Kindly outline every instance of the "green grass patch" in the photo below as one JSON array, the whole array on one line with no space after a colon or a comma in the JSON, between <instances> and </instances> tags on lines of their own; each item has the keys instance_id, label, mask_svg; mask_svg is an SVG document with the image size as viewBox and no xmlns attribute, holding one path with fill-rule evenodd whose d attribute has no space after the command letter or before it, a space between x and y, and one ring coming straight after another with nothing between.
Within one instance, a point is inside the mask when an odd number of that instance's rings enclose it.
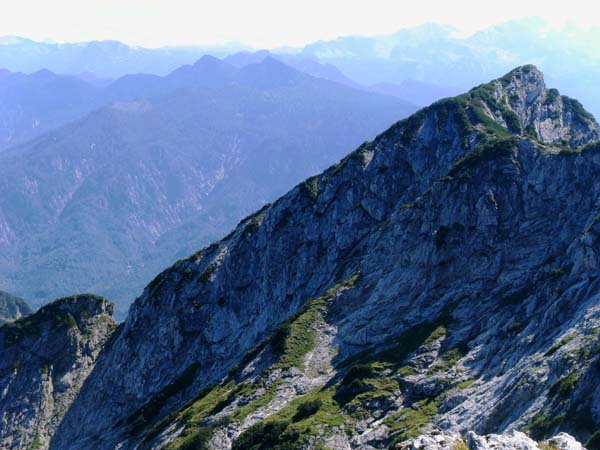
<instances>
[{"instance_id":1,"label":"green grass patch","mask_svg":"<svg viewBox=\"0 0 600 450\"><path fill-rule=\"evenodd\" d=\"M466 380L461 382L456 385L456 389L460 390L464 390L467 389L474 384L475 380Z\"/></svg>"},{"instance_id":2,"label":"green grass patch","mask_svg":"<svg viewBox=\"0 0 600 450\"><path fill-rule=\"evenodd\" d=\"M341 289L349 289L355 286L359 279L359 275L354 275L326 291L324 295L307 302L291 317L282 323L271 338L271 343L274 353L279 356L278 362L271 369L295 367L303 369L304 365L305 355L314 348L316 341L316 334L315 325L322 321L327 309L327 304Z\"/></svg>"},{"instance_id":3,"label":"green grass patch","mask_svg":"<svg viewBox=\"0 0 600 450\"><path fill-rule=\"evenodd\" d=\"M245 449L297 449L312 436L317 436L325 430L345 425L347 417L333 397L335 390L334 386L315 389L300 397L291 401L287 406L277 413L254 425L242 433L234 443L232 448L240 450Z\"/></svg>"},{"instance_id":4,"label":"green grass patch","mask_svg":"<svg viewBox=\"0 0 600 450\"><path fill-rule=\"evenodd\" d=\"M302 369L304 368L305 355L314 348L316 341L316 332L314 327L317 322L323 320L323 315L326 311L327 305L327 300L322 297L305 303L297 316L284 322L273 335L272 346L274 352L280 355L278 360L271 369L295 367Z\"/></svg>"},{"instance_id":5,"label":"green grass patch","mask_svg":"<svg viewBox=\"0 0 600 450\"><path fill-rule=\"evenodd\" d=\"M556 383L551 386L549 390L549 394L553 396L557 396L558 398L565 399L569 397L574 390L581 374L580 372L575 371L559 379Z\"/></svg>"},{"instance_id":6,"label":"green grass patch","mask_svg":"<svg viewBox=\"0 0 600 450\"><path fill-rule=\"evenodd\" d=\"M232 380L226 383L210 387L202 391L194 402L179 413L177 417L177 421L183 424L188 428L193 428L198 426L207 418L208 418L218 405L230 398L230 396L236 386Z\"/></svg>"},{"instance_id":7,"label":"green grass patch","mask_svg":"<svg viewBox=\"0 0 600 450\"><path fill-rule=\"evenodd\" d=\"M292 419L295 422L297 422L307 418L317 413L321 408L322 404L322 400L318 398L313 399L309 400L303 402L298 405L296 412Z\"/></svg>"},{"instance_id":8,"label":"green grass patch","mask_svg":"<svg viewBox=\"0 0 600 450\"><path fill-rule=\"evenodd\" d=\"M289 426L289 422L283 421L270 421L266 422L260 422L245 430L232 445L232 450L292 450L297 449L296 444L299 438L299 434L294 428Z\"/></svg>"},{"instance_id":9,"label":"green grass patch","mask_svg":"<svg viewBox=\"0 0 600 450\"><path fill-rule=\"evenodd\" d=\"M412 143L416 138L419 131L423 125L427 109L423 109L418 111L406 119L401 122L403 125L403 131L400 140L404 145L408 145Z\"/></svg>"},{"instance_id":10,"label":"green grass patch","mask_svg":"<svg viewBox=\"0 0 600 450\"><path fill-rule=\"evenodd\" d=\"M554 344L545 352L544 356L550 356L560 349L562 347L570 342L575 339L575 335L569 335L562 339L558 342Z\"/></svg>"},{"instance_id":11,"label":"green grass patch","mask_svg":"<svg viewBox=\"0 0 600 450\"><path fill-rule=\"evenodd\" d=\"M169 444L166 450L208 450L209 448L208 444L214 430L215 429L210 426L198 428Z\"/></svg>"},{"instance_id":12,"label":"green grass patch","mask_svg":"<svg viewBox=\"0 0 600 450\"><path fill-rule=\"evenodd\" d=\"M259 228L263 221L268 211L272 205L270 203L266 203L260 210L246 218L241 221L241 223L248 222L244 229L242 235L245 237L251 234Z\"/></svg>"},{"instance_id":13,"label":"green grass patch","mask_svg":"<svg viewBox=\"0 0 600 450\"><path fill-rule=\"evenodd\" d=\"M400 387L399 381L394 376L400 377L413 375L417 372L404 364L405 359L422 345L432 343L446 336L447 330L445 325L434 323L422 323L404 331L386 350L376 353L367 351L359 353L337 365L339 369L350 367L336 389L335 399L342 405L349 405L360 406L373 400L393 397Z\"/></svg>"},{"instance_id":14,"label":"green grass patch","mask_svg":"<svg viewBox=\"0 0 600 450\"><path fill-rule=\"evenodd\" d=\"M313 202L317 200L319 193L318 183L319 179L318 176L313 176L304 181L301 186L302 192L310 198Z\"/></svg>"},{"instance_id":15,"label":"green grass patch","mask_svg":"<svg viewBox=\"0 0 600 450\"><path fill-rule=\"evenodd\" d=\"M80 325L85 328L85 311L82 311L82 318L83 322L79 324L71 312L69 312L69 304L78 302L97 301L97 302L106 301L104 298L91 294L82 294L58 299L44 306L34 313L30 314L15 321L3 324L4 342L8 345L16 345L24 339L33 338L40 336L44 328L67 330L73 330L79 333L83 333L87 330L80 330Z\"/></svg>"},{"instance_id":16,"label":"green grass patch","mask_svg":"<svg viewBox=\"0 0 600 450\"><path fill-rule=\"evenodd\" d=\"M434 364L430 369L429 373L448 371L456 365L460 359L464 357L468 351L466 344L462 344L455 347L448 349Z\"/></svg>"},{"instance_id":17,"label":"green grass patch","mask_svg":"<svg viewBox=\"0 0 600 450\"><path fill-rule=\"evenodd\" d=\"M385 350L378 352L369 349L358 353L344 360L337 365L338 369L342 369L353 365L359 363L375 365L380 369L386 369L397 370L404 366L405 359L433 336L438 335L442 330L437 330L439 326L439 322L444 322L444 318L438 322L425 322L414 326L406 330L395 339L391 341Z\"/></svg>"},{"instance_id":18,"label":"green grass patch","mask_svg":"<svg viewBox=\"0 0 600 450\"><path fill-rule=\"evenodd\" d=\"M385 424L390 428L390 433L396 433L389 448L394 448L395 444L407 440L416 438L420 434L423 427L431 422L434 416L438 414L438 403L433 400L423 400L416 403L411 407L402 409L384 420Z\"/></svg>"},{"instance_id":19,"label":"green grass patch","mask_svg":"<svg viewBox=\"0 0 600 450\"><path fill-rule=\"evenodd\" d=\"M184 425L184 432L169 446L169 450L196 449L204 449L210 437L216 428L233 421L240 422L247 416L260 408L268 405L275 396L277 388L282 382L278 381L273 383L254 399L236 409L231 415L214 422L209 422L212 417L219 413L237 399L254 397L258 390L265 387L262 382L255 383L245 382L238 384L231 380L229 382L206 388L199 394L195 400L180 412L167 418L147 434L146 440L156 434L171 422L176 421Z\"/></svg>"},{"instance_id":20,"label":"green grass patch","mask_svg":"<svg viewBox=\"0 0 600 450\"><path fill-rule=\"evenodd\" d=\"M427 338L424 342L425 345L433 343L445 337L447 333L447 328L443 325L439 325Z\"/></svg>"},{"instance_id":21,"label":"green grass patch","mask_svg":"<svg viewBox=\"0 0 600 450\"><path fill-rule=\"evenodd\" d=\"M39 450L41 447L42 449L43 444L39 436L36 435L30 444L27 448L27 450Z\"/></svg>"},{"instance_id":22,"label":"green grass patch","mask_svg":"<svg viewBox=\"0 0 600 450\"><path fill-rule=\"evenodd\" d=\"M263 394L258 397L247 404L240 407L234 412L231 418L234 420L241 421L250 414L262 407L266 407L275 397L278 387L281 383L281 381L277 380L268 387ZM244 395L249 397L256 388L255 386L247 384L246 388L248 389ZM243 395L243 392L238 392L237 395Z\"/></svg>"},{"instance_id":23,"label":"green grass patch","mask_svg":"<svg viewBox=\"0 0 600 450\"><path fill-rule=\"evenodd\" d=\"M214 262L211 262L206 268L199 276L197 280L199 283L204 284L208 283L215 272L216 272L217 266Z\"/></svg>"},{"instance_id":24,"label":"green grass patch","mask_svg":"<svg viewBox=\"0 0 600 450\"><path fill-rule=\"evenodd\" d=\"M546 437L555 430L558 426L562 424L566 418L566 414L563 413L559 414L554 414L549 410L545 410L536 414L532 419L530 423L525 426L523 431L529 432L532 438L538 440L544 439Z\"/></svg>"},{"instance_id":25,"label":"green grass patch","mask_svg":"<svg viewBox=\"0 0 600 450\"><path fill-rule=\"evenodd\" d=\"M129 433L135 435L145 428L146 428L150 421L155 418L160 411L172 397L182 392L190 386L193 382L197 372L200 368L200 364L194 363L189 366L184 372L171 383L163 388L162 390L153 396L151 400L128 417L126 422L130 425Z\"/></svg>"},{"instance_id":26,"label":"green grass patch","mask_svg":"<svg viewBox=\"0 0 600 450\"><path fill-rule=\"evenodd\" d=\"M490 142L484 143L476 147L466 155L455 162L447 174L450 176L455 176L465 169L469 171L477 165L483 162L490 161L502 157L512 156L516 149L519 140L513 136L510 137L495 139Z\"/></svg>"},{"instance_id":27,"label":"green grass patch","mask_svg":"<svg viewBox=\"0 0 600 450\"><path fill-rule=\"evenodd\" d=\"M382 365L375 362L353 365L348 371L336 389L335 400L342 405L351 403L357 406L372 400L392 397L396 391L398 391L400 386L398 381L393 379L389 376L384 375Z\"/></svg>"}]
</instances>

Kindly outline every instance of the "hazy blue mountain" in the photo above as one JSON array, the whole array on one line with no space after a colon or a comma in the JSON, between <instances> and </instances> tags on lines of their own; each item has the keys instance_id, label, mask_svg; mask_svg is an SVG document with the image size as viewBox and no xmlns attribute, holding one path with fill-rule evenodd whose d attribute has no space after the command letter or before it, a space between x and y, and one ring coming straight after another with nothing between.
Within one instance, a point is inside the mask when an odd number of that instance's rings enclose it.
<instances>
[{"instance_id":1,"label":"hazy blue mountain","mask_svg":"<svg viewBox=\"0 0 600 450\"><path fill-rule=\"evenodd\" d=\"M366 92L306 75L270 58L232 73L217 61L205 58L197 64L208 65L224 76L223 86L181 89L149 99L113 103L81 119L0 154L0 287L31 299L37 304L72 292L96 292L116 300L120 314L155 272L196 248L224 234L247 213L282 194L295 183L315 173L342 157L345 151L415 110L413 106L394 98ZM174 78L186 80L197 65L182 69L163 80L167 84ZM146 79L151 86L157 80L153 78Z\"/></svg>"},{"instance_id":2,"label":"hazy blue mountain","mask_svg":"<svg viewBox=\"0 0 600 450\"><path fill-rule=\"evenodd\" d=\"M210 87L221 86L231 81L235 68L211 56L205 56L193 64L180 67L164 77L147 74L126 75L114 81L100 80L89 74L85 77L89 82L80 77L55 74L47 70L41 70L32 74L14 73L5 70L0 73L0 151L26 141L81 117L95 109L114 101L122 101L164 94L180 88L199 86Z\"/></svg>"},{"instance_id":3,"label":"hazy blue mountain","mask_svg":"<svg viewBox=\"0 0 600 450\"><path fill-rule=\"evenodd\" d=\"M295 69L318 78L322 78L355 87L360 87L360 85L343 74L338 68L331 64L327 64L319 63L316 59L301 55L285 53L273 53L267 50L262 50L254 52L244 51L227 56L222 60L236 67L240 68L250 64L258 63L269 57L276 59Z\"/></svg>"},{"instance_id":4,"label":"hazy blue mountain","mask_svg":"<svg viewBox=\"0 0 600 450\"><path fill-rule=\"evenodd\" d=\"M0 291L0 324L10 321L12 321L31 313L32 311L26 301L2 291Z\"/></svg>"},{"instance_id":5,"label":"hazy blue mountain","mask_svg":"<svg viewBox=\"0 0 600 450\"><path fill-rule=\"evenodd\" d=\"M59 73L78 74L85 72L90 72L101 78L116 78L131 73L148 73L164 75L182 65L192 63L206 53L222 56L242 50L244 46L237 44L230 44L222 46L212 46L166 47L153 49L127 45L117 41L97 41L73 43L52 43L40 42L13 36L0 37L0 67L13 71L34 72L43 68Z\"/></svg>"},{"instance_id":6,"label":"hazy blue mountain","mask_svg":"<svg viewBox=\"0 0 600 450\"><path fill-rule=\"evenodd\" d=\"M412 28L404 29L390 35L379 35L375 37L346 36L337 38L331 41L319 41L308 45L303 48L302 53L314 56L321 60L346 59L359 59L366 60L384 58L389 58L397 48L415 48L446 40L454 33L459 31L455 28L447 25L429 23Z\"/></svg>"},{"instance_id":7,"label":"hazy blue mountain","mask_svg":"<svg viewBox=\"0 0 600 450\"><path fill-rule=\"evenodd\" d=\"M243 51L235 53L227 56L222 60L238 68L241 68L247 65L259 63L269 56L277 57L268 50L259 50L254 52L250 51Z\"/></svg>"},{"instance_id":8,"label":"hazy blue mountain","mask_svg":"<svg viewBox=\"0 0 600 450\"><path fill-rule=\"evenodd\" d=\"M462 88L404 78L399 83L379 82L369 86L364 86L352 80L333 64L321 63L316 59L320 52L313 56L309 56L304 53L299 54L287 53L275 53L265 50L255 51L257 52L242 51L226 57L222 60L239 68L259 62L269 57L276 59L298 70L316 77L322 78L377 93L394 96L419 106L426 106L440 99L458 94ZM363 65L362 58L365 53L358 52L358 64ZM319 44L314 44L317 48ZM405 42L401 40L397 42Z\"/></svg>"},{"instance_id":9,"label":"hazy blue mountain","mask_svg":"<svg viewBox=\"0 0 600 450\"><path fill-rule=\"evenodd\" d=\"M75 75L82 80L94 86L98 87L103 88L111 84L114 80L113 78L105 77L101 77L91 72L83 72Z\"/></svg>"},{"instance_id":10,"label":"hazy blue mountain","mask_svg":"<svg viewBox=\"0 0 600 450\"><path fill-rule=\"evenodd\" d=\"M488 28L469 36L460 35L455 28L437 24L428 24L400 31L394 34L372 37L343 37L330 41L321 41L308 45L302 49L300 54L337 67L350 78L362 84L371 85L382 83L399 84L407 80L464 88L481 83L517 65L533 63L543 69L549 81L566 94L581 98L583 103L596 115L600 115L600 85L589 81L600 78L600 54L596 38L600 33L597 28L585 31L572 26L556 31L539 18L528 18L508 22Z\"/></svg>"},{"instance_id":11,"label":"hazy blue mountain","mask_svg":"<svg viewBox=\"0 0 600 450\"><path fill-rule=\"evenodd\" d=\"M197 87L216 88L234 82L243 84L248 82L253 71L260 70L260 65L245 69L250 62L238 65L241 70L226 62L210 55L205 55L193 64L181 66L165 76L149 74L136 74L126 75L116 80L102 79L89 72L78 76L59 75L47 70L42 70L32 74L14 73L4 70L0 71L0 151L38 136L47 131L64 125L83 116L95 109L116 101L124 101L166 94L181 88ZM354 84L333 68L316 63L312 71L317 77L341 81L348 86ZM260 80L264 79L267 84L274 82L278 67L283 73L284 81L290 75L282 65L274 65L268 70L272 73L256 74ZM268 58L274 59L265 51L260 57L252 58L252 62L260 62ZM300 72L293 72L293 76L301 78ZM308 67L304 67L303 73L311 72ZM280 61L285 58L276 57Z\"/></svg>"},{"instance_id":12,"label":"hazy blue mountain","mask_svg":"<svg viewBox=\"0 0 600 450\"><path fill-rule=\"evenodd\" d=\"M127 75L111 82L98 82L96 78L87 83L80 77L55 74L47 70L42 70L29 75L21 73L14 73L4 70L0 72L0 151L38 136L47 131L64 125L81 117L95 109L116 101L123 101L165 94L182 88L195 87L219 87L231 82L235 79L236 68L214 57L206 55L193 64L182 66L165 76L146 74ZM90 79L93 75L88 74L86 78Z\"/></svg>"},{"instance_id":13,"label":"hazy blue mountain","mask_svg":"<svg viewBox=\"0 0 600 450\"><path fill-rule=\"evenodd\" d=\"M209 55L205 55L193 64L181 66L164 77L150 74L135 74L123 76L106 87L105 94L108 100L113 100L131 99L152 96L163 94L182 88L193 87L217 87L225 85L233 80L234 75L237 71L235 67L219 59Z\"/></svg>"},{"instance_id":14,"label":"hazy blue mountain","mask_svg":"<svg viewBox=\"0 0 600 450\"><path fill-rule=\"evenodd\" d=\"M0 150L29 139L51 129L64 124L79 117L102 104L102 94L98 88L76 77L57 75L47 70L41 70L29 75L21 73L13 73L5 70L0 73Z\"/></svg>"},{"instance_id":15,"label":"hazy blue mountain","mask_svg":"<svg viewBox=\"0 0 600 450\"><path fill-rule=\"evenodd\" d=\"M284 48L273 50L271 56L297 69L315 76L354 86L358 84L368 86L377 85L377 91L389 84L400 85L404 82L415 82L452 87L452 93L486 81L498 73L507 71L516 65L534 63L544 70L549 81L567 94L581 98L584 103L593 113L600 114L600 86L593 82L585 94L580 87L600 77L600 29L596 28L585 30L569 25L560 30L554 30L541 19L535 17L506 22L468 36L451 26L431 23L398 31L392 34L372 37L347 36L328 41L314 42L300 49ZM227 62L238 67L260 61L269 55L268 51L251 52L236 44L220 47L180 47L153 49L129 46L116 41L58 44L41 43L21 38L8 36L0 39L0 67L15 71L34 72L41 69L49 69L55 72L78 74L90 71L97 79L113 78L132 73L145 73L164 75L184 64L191 64L203 54L211 54L218 57L228 57ZM431 93L416 96L418 103L428 104L424 99L437 98L439 91L433 88Z\"/></svg>"}]
</instances>

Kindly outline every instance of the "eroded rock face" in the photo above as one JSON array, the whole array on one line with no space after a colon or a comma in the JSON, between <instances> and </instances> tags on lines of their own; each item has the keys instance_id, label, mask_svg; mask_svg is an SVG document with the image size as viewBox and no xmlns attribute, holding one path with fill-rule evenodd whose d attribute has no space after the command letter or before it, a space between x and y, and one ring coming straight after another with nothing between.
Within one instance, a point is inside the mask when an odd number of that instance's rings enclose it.
<instances>
[{"instance_id":1,"label":"eroded rock face","mask_svg":"<svg viewBox=\"0 0 600 450\"><path fill-rule=\"evenodd\" d=\"M567 97L560 96L556 89L548 89L544 82L543 74L534 66L525 66L517 69L489 85L488 111L497 122L514 132L523 132L535 137L542 143L575 147L600 138L600 130L592 115L587 112L578 101Z\"/></svg>"},{"instance_id":2,"label":"eroded rock face","mask_svg":"<svg viewBox=\"0 0 600 450\"><path fill-rule=\"evenodd\" d=\"M550 449L573 450L583 450L582 445L572 436L566 433L561 433L543 442L538 442L523 433L515 431L510 433L500 435L496 434L481 436L471 431L464 437L456 433L437 432L420 436L416 439L404 442L396 446L397 449L410 450L486 450L494 449L499 450L531 450Z\"/></svg>"},{"instance_id":3,"label":"eroded rock face","mask_svg":"<svg viewBox=\"0 0 600 450\"><path fill-rule=\"evenodd\" d=\"M79 391L83 382L94 366L97 357L115 327L112 304L101 298L83 295L58 300L26 317L0 327L0 449L43 449L48 448L50 438Z\"/></svg>"},{"instance_id":4,"label":"eroded rock face","mask_svg":"<svg viewBox=\"0 0 600 450\"><path fill-rule=\"evenodd\" d=\"M227 238L180 262L157 277L134 304L126 322L102 356L52 439L51 449L174 448L243 448L259 436L271 436L271 447L287 443L302 448L387 449L413 436L429 423L451 432L489 434L526 428L538 441L565 429L585 441L600 425L600 400L596 388L599 379L600 289L596 271L599 264L600 160L597 123L587 115L575 114L566 106L574 103L547 91L536 68L524 67L455 99L443 100L399 123L317 177L307 180L282 198L242 222Z\"/></svg>"}]
</instances>

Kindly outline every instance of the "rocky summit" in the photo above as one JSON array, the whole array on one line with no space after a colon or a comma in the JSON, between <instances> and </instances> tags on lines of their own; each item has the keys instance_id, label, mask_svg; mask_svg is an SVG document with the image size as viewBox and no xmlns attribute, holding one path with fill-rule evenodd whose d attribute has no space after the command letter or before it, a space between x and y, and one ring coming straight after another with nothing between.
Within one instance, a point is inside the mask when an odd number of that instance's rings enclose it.
<instances>
[{"instance_id":1,"label":"rocky summit","mask_svg":"<svg viewBox=\"0 0 600 450\"><path fill-rule=\"evenodd\" d=\"M74 360L92 370L72 401L65 402L56 421L44 426L44 439L32 441L38 421L24 419L3 438L6 448L24 448L23 441L54 450L99 449L425 449L429 450L558 449L600 448L600 283L600 151L598 123L579 103L545 87L543 76L534 66L524 66L458 97L440 101L399 122L316 177L310 178L276 201L245 219L224 239L179 262L155 278L134 303L124 324L115 330L96 358L67 347ZM26 406L4 397L1 406L29 418ZM26 403L40 406L36 419L54 416L49 404L34 400ZM43 372L37 362L22 361L23 370Z\"/></svg>"},{"instance_id":2,"label":"rocky summit","mask_svg":"<svg viewBox=\"0 0 600 450\"><path fill-rule=\"evenodd\" d=\"M49 440L93 367L97 357L115 327L113 317L113 305L104 299L89 295L83 295L56 300L35 313L0 327L0 437L0 449L32 449L47 448Z\"/></svg>"}]
</instances>

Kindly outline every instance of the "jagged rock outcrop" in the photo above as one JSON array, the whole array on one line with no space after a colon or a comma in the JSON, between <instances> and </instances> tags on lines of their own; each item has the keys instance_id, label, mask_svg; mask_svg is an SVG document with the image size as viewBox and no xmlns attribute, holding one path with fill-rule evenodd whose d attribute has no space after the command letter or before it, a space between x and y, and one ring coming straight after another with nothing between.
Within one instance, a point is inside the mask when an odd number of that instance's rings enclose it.
<instances>
[{"instance_id":1,"label":"jagged rock outcrop","mask_svg":"<svg viewBox=\"0 0 600 450\"><path fill-rule=\"evenodd\" d=\"M31 309L25 300L11 295L0 290L0 324L10 321L12 321L31 313Z\"/></svg>"},{"instance_id":2,"label":"jagged rock outcrop","mask_svg":"<svg viewBox=\"0 0 600 450\"><path fill-rule=\"evenodd\" d=\"M482 98L485 102L485 113L489 115L498 123L512 132L526 134L535 138L541 143L566 146L572 148L586 144L593 140L597 140L599 135L599 128L592 115L586 111L578 101L567 97L560 96L556 89L547 89L541 74L534 66L524 66L496 81L489 84L481 89Z\"/></svg>"},{"instance_id":3,"label":"jagged rock outcrop","mask_svg":"<svg viewBox=\"0 0 600 450\"><path fill-rule=\"evenodd\" d=\"M157 277L132 306L129 317L102 355L51 441L51 449L208 448L292 448L385 449L415 437L430 423L450 432L486 434L525 429L538 441L563 430L593 444L600 439L592 434L600 428L600 399L596 387L600 377L600 283L596 275L600 259L600 150L598 125L577 103L545 88L542 74L530 65L459 97L440 101L390 128L317 177L310 178L283 197L242 222L227 238L180 262Z\"/></svg>"},{"instance_id":4,"label":"jagged rock outcrop","mask_svg":"<svg viewBox=\"0 0 600 450\"><path fill-rule=\"evenodd\" d=\"M583 450L582 445L567 433L561 433L543 442L536 442L525 434L520 432L515 431L511 433L502 435L493 434L485 436L480 436L471 431L464 437L456 433L446 433L437 431L427 435L423 435L413 440L398 444L397 448L405 450L486 450L494 449L513 450Z\"/></svg>"},{"instance_id":5,"label":"jagged rock outcrop","mask_svg":"<svg viewBox=\"0 0 600 450\"><path fill-rule=\"evenodd\" d=\"M79 391L82 384L94 366L97 357L115 327L112 304L101 298L88 295L81 295L57 300L29 316L4 325L0 329L0 449L47 449L50 438Z\"/></svg>"}]
</instances>

